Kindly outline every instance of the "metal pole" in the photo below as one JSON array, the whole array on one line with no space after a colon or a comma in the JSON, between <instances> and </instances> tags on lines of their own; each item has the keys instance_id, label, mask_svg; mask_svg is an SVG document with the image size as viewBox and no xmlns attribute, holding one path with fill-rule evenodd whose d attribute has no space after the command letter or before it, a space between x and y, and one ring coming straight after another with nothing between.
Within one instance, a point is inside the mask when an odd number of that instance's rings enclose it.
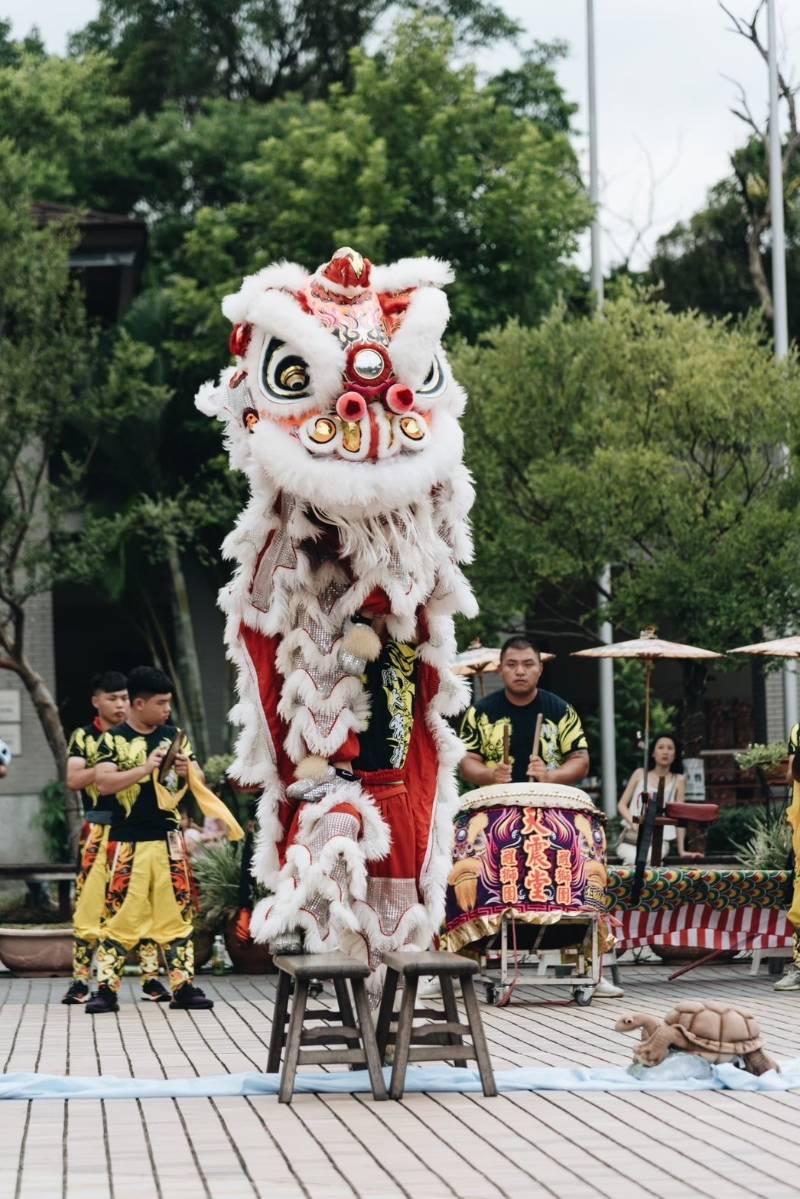
<instances>
[{"instance_id":1,"label":"metal pole","mask_svg":"<svg viewBox=\"0 0 800 1199\"><path fill-rule=\"evenodd\" d=\"M596 315L601 313L604 301L599 200L599 183L597 121L594 7L593 0L586 0L588 91L589 139L589 194L593 209L591 232L591 283ZM615 736L614 664L612 659L600 659L598 663L598 678L602 779L602 799L604 809L608 815L615 815L618 794L617 783ZM611 594L611 568L607 565L600 576L598 592L601 606ZM610 621L602 621L599 630L600 640L608 644L613 641L613 630Z\"/></svg>"},{"instance_id":2,"label":"metal pole","mask_svg":"<svg viewBox=\"0 0 800 1199\"><path fill-rule=\"evenodd\" d=\"M777 43L775 13L775 0L768 0L767 10L768 20L769 114L769 187L772 237L772 267L775 357L780 360L786 357L788 352L787 292L786 285L782 144L781 137L778 93Z\"/></svg>"},{"instance_id":3,"label":"metal pole","mask_svg":"<svg viewBox=\"0 0 800 1199\"><path fill-rule=\"evenodd\" d=\"M604 810L610 816L616 815L616 809L618 794L616 760L615 727L614 665L612 659L599 659L598 665L599 683L599 702L602 766L602 797ZM601 605L605 600L605 595L610 594L611 584L611 567L606 565L600 577ZM600 624L599 633L602 642L609 644L613 641L613 630L610 622L604 621Z\"/></svg>"},{"instance_id":4,"label":"metal pole","mask_svg":"<svg viewBox=\"0 0 800 1199\"><path fill-rule=\"evenodd\" d=\"M769 96L769 189L772 243L772 283L774 316L773 321L775 357L780 361L788 354L788 329L784 215L784 187L778 89L777 44L775 0L767 0ZM797 676L794 667L787 662L783 670L784 722L787 731L798 721L798 699ZM788 447L784 447L788 470L789 456Z\"/></svg>"},{"instance_id":5,"label":"metal pole","mask_svg":"<svg viewBox=\"0 0 800 1199\"><path fill-rule=\"evenodd\" d=\"M587 0L586 7L587 31L588 91L589 139L589 193L594 213L591 226L591 289L594 295L596 311L602 311L604 296L601 251L601 235L599 205L599 183L596 90L594 7L593 0Z\"/></svg>"}]
</instances>

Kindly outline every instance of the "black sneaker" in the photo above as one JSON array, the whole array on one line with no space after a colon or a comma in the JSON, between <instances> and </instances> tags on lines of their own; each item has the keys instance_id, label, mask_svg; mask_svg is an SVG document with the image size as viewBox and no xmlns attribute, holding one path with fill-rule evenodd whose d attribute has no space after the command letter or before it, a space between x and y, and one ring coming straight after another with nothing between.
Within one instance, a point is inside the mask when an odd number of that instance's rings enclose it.
<instances>
[{"instance_id":1,"label":"black sneaker","mask_svg":"<svg viewBox=\"0 0 800 1199\"><path fill-rule=\"evenodd\" d=\"M74 980L62 998L61 1003L69 1005L82 1004L86 1003L89 997L89 987L84 983L78 980Z\"/></svg>"},{"instance_id":2,"label":"black sneaker","mask_svg":"<svg viewBox=\"0 0 800 1199\"><path fill-rule=\"evenodd\" d=\"M214 1007L213 1000L207 997L201 989L187 982L176 990L170 1003L170 1008L184 1010L208 1010Z\"/></svg>"},{"instance_id":3,"label":"black sneaker","mask_svg":"<svg viewBox=\"0 0 800 1199\"><path fill-rule=\"evenodd\" d=\"M118 1012L119 1006L116 993L105 984L101 984L91 997L86 1005L85 1011L90 1014L98 1014L108 1012Z\"/></svg>"},{"instance_id":4,"label":"black sneaker","mask_svg":"<svg viewBox=\"0 0 800 1199\"><path fill-rule=\"evenodd\" d=\"M142 987L142 999L157 1002L165 1002L171 1000L172 997L170 992L158 979L149 979Z\"/></svg>"}]
</instances>

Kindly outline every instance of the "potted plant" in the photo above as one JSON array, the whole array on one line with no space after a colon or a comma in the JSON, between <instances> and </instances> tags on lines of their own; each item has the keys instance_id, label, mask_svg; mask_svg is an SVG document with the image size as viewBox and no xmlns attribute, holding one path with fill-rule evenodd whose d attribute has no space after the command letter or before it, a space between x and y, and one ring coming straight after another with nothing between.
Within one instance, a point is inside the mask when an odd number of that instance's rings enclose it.
<instances>
[{"instance_id":1,"label":"potted plant","mask_svg":"<svg viewBox=\"0 0 800 1199\"><path fill-rule=\"evenodd\" d=\"M11 898L0 910L0 960L7 969L18 975L58 976L72 974L72 925L61 920L56 909L33 903L29 896Z\"/></svg>"},{"instance_id":2,"label":"potted plant","mask_svg":"<svg viewBox=\"0 0 800 1199\"><path fill-rule=\"evenodd\" d=\"M243 843L220 841L208 843L197 851L193 859L193 868L200 898L200 918L212 936L220 930L224 935L227 949L235 968L245 973L267 973L273 970L271 958L265 946L252 943L242 944L236 936L234 926L241 906L242 864Z\"/></svg>"},{"instance_id":3,"label":"potted plant","mask_svg":"<svg viewBox=\"0 0 800 1199\"><path fill-rule=\"evenodd\" d=\"M30 882L26 893L8 899L0 909L0 961L15 974L49 976L69 975L72 970L72 925L52 903L47 882ZM71 876L70 859L62 783L52 781L40 791L40 810L33 819L44 835L48 861L53 864L50 870L45 862L38 868L40 873L59 873L61 886L67 885Z\"/></svg>"},{"instance_id":4,"label":"potted plant","mask_svg":"<svg viewBox=\"0 0 800 1199\"><path fill-rule=\"evenodd\" d=\"M736 845L741 866L749 870L785 870L791 846L791 830L783 814L776 818L771 817L763 811L758 811L753 819L751 835L746 842Z\"/></svg>"},{"instance_id":5,"label":"potted plant","mask_svg":"<svg viewBox=\"0 0 800 1199\"><path fill-rule=\"evenodd\" d=\"M226 787L231 787L226 774L233 760L233 754L217 754L208 758L203 767L206 784L210 789L221 796Z\"/></svg>"},{"instance_id":6,"label":"potted plant","mask_svg":"<svg viewBox=\"0 0 800 1199\"><path fill-rule=\"evenodd\" d=\"M784 784L785 780L785 765L788 754L785 742L775 742L767 744L754 743L733 755L740 770L753 770L770 783Z\"/></svg>"}]
</instances>

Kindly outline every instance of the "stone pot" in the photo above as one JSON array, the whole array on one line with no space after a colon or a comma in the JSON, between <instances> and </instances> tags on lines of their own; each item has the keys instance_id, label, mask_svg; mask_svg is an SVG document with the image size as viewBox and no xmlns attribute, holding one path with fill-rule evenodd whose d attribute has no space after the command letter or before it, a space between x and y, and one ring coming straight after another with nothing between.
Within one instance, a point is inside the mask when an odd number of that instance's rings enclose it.
<instances>
[{"instance_id":1,"label":"stone pot","mask_svg":"<svg viewBox=\"0 0 800 1199\"><path fill-rule=\"evenodd\" d=\"M272 962L272 958L265 945L256 944L252 941L245 945L240 942L235 935L233 922L227 922L224 931L225 943L235 971L250 974L263 974L276 972Z\"/></svg>"},{"instance_id":2,"label":"stone pot","mask_svg":"<svg viewBox=\"0 0 800 1199\"><path fill-rule=\"evenodd\" d=\"M13 973L20 976L48 977L67 976L72 974L72 928L40 926L20 927L0 926L0 961Z\"/></svg>"}]
</instances>

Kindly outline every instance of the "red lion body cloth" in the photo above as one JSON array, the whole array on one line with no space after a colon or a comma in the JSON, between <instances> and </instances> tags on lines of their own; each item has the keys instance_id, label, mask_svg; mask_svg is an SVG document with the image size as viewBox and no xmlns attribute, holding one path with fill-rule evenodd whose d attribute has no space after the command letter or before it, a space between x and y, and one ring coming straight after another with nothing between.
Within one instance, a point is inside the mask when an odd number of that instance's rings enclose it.
<instances>
[{"instance_id":1,"label":"red lion body cloth","mask_svg":"<svg viewBox=\"0 0 800 1199\"><path fill-rule=\"evenodd\" d=\"M429 259L409 259L377 268L348 248L312 274L289 262L268 266L224 301L236 364L197 394L198 409L223 421L231 465L249 476L250 500L222 549L236 564L233 580L221 593L229 655L237 667L239 699L231 718L241 727L232 775L262 787L254 875L271 893L253 912L252 935L278 949L345 950L378 965L383 951L402 946L426 948L441 923L457 795L452 775L461 747L445 718L466 706L462 683L452 675L454 613L475 614L475 602L459 566L472 555L467 516L473 498L458 420L465 402L440 345L449 313L443 286L452 279L448 264Z\"/></svg>"}]
</instances>

